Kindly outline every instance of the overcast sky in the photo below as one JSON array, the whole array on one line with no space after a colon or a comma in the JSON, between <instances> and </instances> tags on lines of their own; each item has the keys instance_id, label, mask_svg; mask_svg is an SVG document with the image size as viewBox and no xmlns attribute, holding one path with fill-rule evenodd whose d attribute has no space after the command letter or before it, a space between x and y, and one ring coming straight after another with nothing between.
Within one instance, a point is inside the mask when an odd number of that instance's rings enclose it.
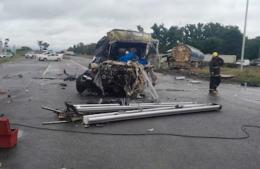
<instances>
[{"instance_id":1,"label":"overcast sky","mask_svg":"<svg viewBox=\"0 0 260 169\"><path fill-rule=\"evenodd\" d=\"M155 23L163 23L168 27L172 25L182 25L201 22L203 23L212 22L219 22L226 25L238 25L242 31L245 10L246 0L153 0L0 0L0 38L3 39L7 37L10 38L10 43L19 46L25 45L36 48L37 40L47 41L51 44L50 48L55 49L63 49L79 42L89 43L98 41L108 31L114 28L135 29L138 24L142 25L146 32L151 32L150 27ZM248 34L250 38L260 35L260 0L250 0L248 26Z\"/></svg>"}]
</instances>

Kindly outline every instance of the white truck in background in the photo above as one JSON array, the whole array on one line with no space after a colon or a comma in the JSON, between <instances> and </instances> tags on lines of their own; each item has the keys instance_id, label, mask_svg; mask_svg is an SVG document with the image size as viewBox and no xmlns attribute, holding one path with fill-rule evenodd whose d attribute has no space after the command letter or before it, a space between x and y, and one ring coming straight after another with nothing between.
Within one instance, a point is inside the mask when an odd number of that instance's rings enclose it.
<instances>
[{"instance_id":1,"label":"white truck in background","mask_svg":"<svg viewBox=\"0 0 260 169\"><path fill-rule=\"evenodd\" d=\"M250 60L246 59L244 59L242 65L245 66L249 66L250 64ZM241 60L238 60L236 63L236 65L241 65Z\"/></svg>"}]
</instances>

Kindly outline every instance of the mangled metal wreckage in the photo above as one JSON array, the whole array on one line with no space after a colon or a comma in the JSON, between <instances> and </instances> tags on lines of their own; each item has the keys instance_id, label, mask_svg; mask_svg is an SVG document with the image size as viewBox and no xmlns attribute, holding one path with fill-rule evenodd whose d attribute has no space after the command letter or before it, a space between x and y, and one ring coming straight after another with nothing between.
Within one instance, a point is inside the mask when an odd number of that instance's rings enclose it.
<instances>
[{"instance_id":1,"label":"mangled metal wreckage","mask_svg":"<svg viewBox=\"0 0 260 169\"><path fill-rule=\"evenodd\" d=\"M142 93L147 86L151 87L156 84L157 78L153 71L153 67L158 61L158 40L153 39L149 33L115 29L111 31L96 44L95 55L92 61L89 65L89 69L77 78L76 83L77 92L81 93L85 91L97 93L99 95L106 96L104 95L123 97L131 97ZM155 95L152 97L157 97L156 90L151 92Z\"/></svg>"}]
</instances>

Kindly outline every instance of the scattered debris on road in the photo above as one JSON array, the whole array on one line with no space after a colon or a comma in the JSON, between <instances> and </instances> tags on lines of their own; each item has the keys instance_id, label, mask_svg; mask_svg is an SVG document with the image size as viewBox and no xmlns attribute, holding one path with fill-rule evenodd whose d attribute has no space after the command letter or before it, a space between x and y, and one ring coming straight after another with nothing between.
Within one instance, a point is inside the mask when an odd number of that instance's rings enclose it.
<instances>
[{"instance_id":1,"label":"scattered debris on road","mask_svg":"<svg viewBox=\"0 0 260 169\"><path fill-rule=\"evenodd\" d=\"M260 85L256 84L257 83L244 82L240 84L242 85L240 86L249 87L260 87Z\"/></svg>"},{"instance_id":2,"label":"scattered debris on road","mask_svg":"<svg viewBox=\"0 0 260 169\"><path fill-rule=\"evenodd\" d=\"M203 81L192 80L188 81L192 84L201 84L202 82Z\"/></svg>"},{"instance_id":3,"label":"scattered debris on road","mask_svg":"<svg viewBox=\"0 0 260 169\"><path fill-rule=\"evenodd\" d=\"M23 78L23 75L21 74L8 75L10 74L6 75L2 78L5 79L10 79Z\"/></svg>"},{"instance_id":4,"label":"scattered debris on road","mask_svg":"<svg viewBox=\"0 0 260 169\"><path fill-rule=\"evenodd\" d=\"M175 80L185 80L187 78L184 76L177 76L176 75Z\"/></svg>"},{"instance_id":5,"label":"scattered debris on road","mask_svg":"<svg viewBox=\"0 0 260 169\"><path fill-rule=\"evenodd\" d=\"M58 121L45 122L41 123L44 125L55 124L67 123L70 122L65 120L61 121L62 120Z\"/></svg>"},{"instance_id":6,"label":"scattered debris on road","mask_svg":"<svg viewBox=\"0 0 260 169\"><path fill-rule=\"evenodd\" d=\"M7 92L1 89L0 90L0 95L5 95Z\"/></svg>"},{"instance_id":7,"label":"scattered debris on road","mask_svg":"<svg viewBox=\"0 0 260 169\"><path fill-rule=\"evenodd\" d=\"M61 121L61 123L68 122L83 120L83 123L88 126L92 124L97 124L109 122L136 119L153 117L174 115L181 114L206 112L217 111L221 109L221 105L213 104L201 104L190 102L164 102L162 103L142 103L138 104L136 103L132 103L128 105L112 104L75 104L65 103L66 108L63 110L53 109L48 107L42 106L43 109L51 111L55 113ZM42 124L56 124L60 122L45 122Z\"/></svg>"},{"instance_id":8,"label":"scattered debris on road","mask_svg":"<svg viewBox=\"0 0 260 169\"><path fill-rule=\"evenodd\" d=\"M60 80L58 79L63 80L63 78L53 77L34 77L31 79L35 79L46 80L58 80L56 79Z\"/></svg>"},{"instance_id":9,"label":"scattered debris on road","mask_svg":"<svg viewBox=\"0 0 260 169\"><path fill-rule=\"evenodd\" d=\"M62 80L67 81L75 81L77 77L75 73L75 75L68 74L66 70L64 69L63 73L65 73L63 74L67 76Z\"/></svg>"},{"instance_id":10,"label":"scattered debris on road","mask_svg":"<svg viewBox=\"0 0 260 169\"><path fill-rule=\"evenodd\" d=\"M9 104L13 102L12 96L9 94L7 96L8 100L7 103Z\"/></svg>"},{"instance_id":11,"label":"scattered debris on road","mask_svg":"<svg viewBox=\"0 0 260 169\"><path fill-rule=\"evenodd\" d=\"M149 132L153 132L154 130L154 128L151 128L146 130Z\"/></svg>"},{"instance_id":12,"label":"scattered debris on road","mask_svg":"<svg viewBox=\"0 0 260 169\"><path fill-rule=\"evenodd\" d=\"M59 83L60 86L65 87L68 85L65 83Z\"/></svg>"},{"instance_id":13,"label":"scattered debris on road","mask_svg":"<svg viewBox=\"0 0 260 169\"><path fill-rule=\"evenodd\" d=\"M183 89L166 89L166 91L186 91Z\"/></svg>"}]
</instances>

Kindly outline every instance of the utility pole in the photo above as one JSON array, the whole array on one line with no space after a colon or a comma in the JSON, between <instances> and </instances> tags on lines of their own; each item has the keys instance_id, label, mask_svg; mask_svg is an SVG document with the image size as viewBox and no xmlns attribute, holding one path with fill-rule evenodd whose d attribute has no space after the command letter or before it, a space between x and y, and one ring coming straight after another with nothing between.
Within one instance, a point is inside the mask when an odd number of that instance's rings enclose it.
<instances>
[{"instance_id":1,"label":"utility pole","mask_svg":"<svg viewBox=\"0 0 260 169\"><path fill-rule=\"evenodd\" d=\"M258 54L257 58L259 58L260 60L260 46L258 49Z\"/></svg>"},{"instance_id":2,"label":"utility pole","mask_svg":"<svg viewBox=\"0 0 260 169\"><path fill-rule=\"evenodd\" d=\"M240 67L242 72L243 68L244 58L245 47L246 33L247 24L247 20L248 10L249 0L247 0L246 5L246 10L244 23L244 27L243 40L242 45L241 56L241 60L240 64L241 62L241 67Z\"/></svg>"}]
</instances>

